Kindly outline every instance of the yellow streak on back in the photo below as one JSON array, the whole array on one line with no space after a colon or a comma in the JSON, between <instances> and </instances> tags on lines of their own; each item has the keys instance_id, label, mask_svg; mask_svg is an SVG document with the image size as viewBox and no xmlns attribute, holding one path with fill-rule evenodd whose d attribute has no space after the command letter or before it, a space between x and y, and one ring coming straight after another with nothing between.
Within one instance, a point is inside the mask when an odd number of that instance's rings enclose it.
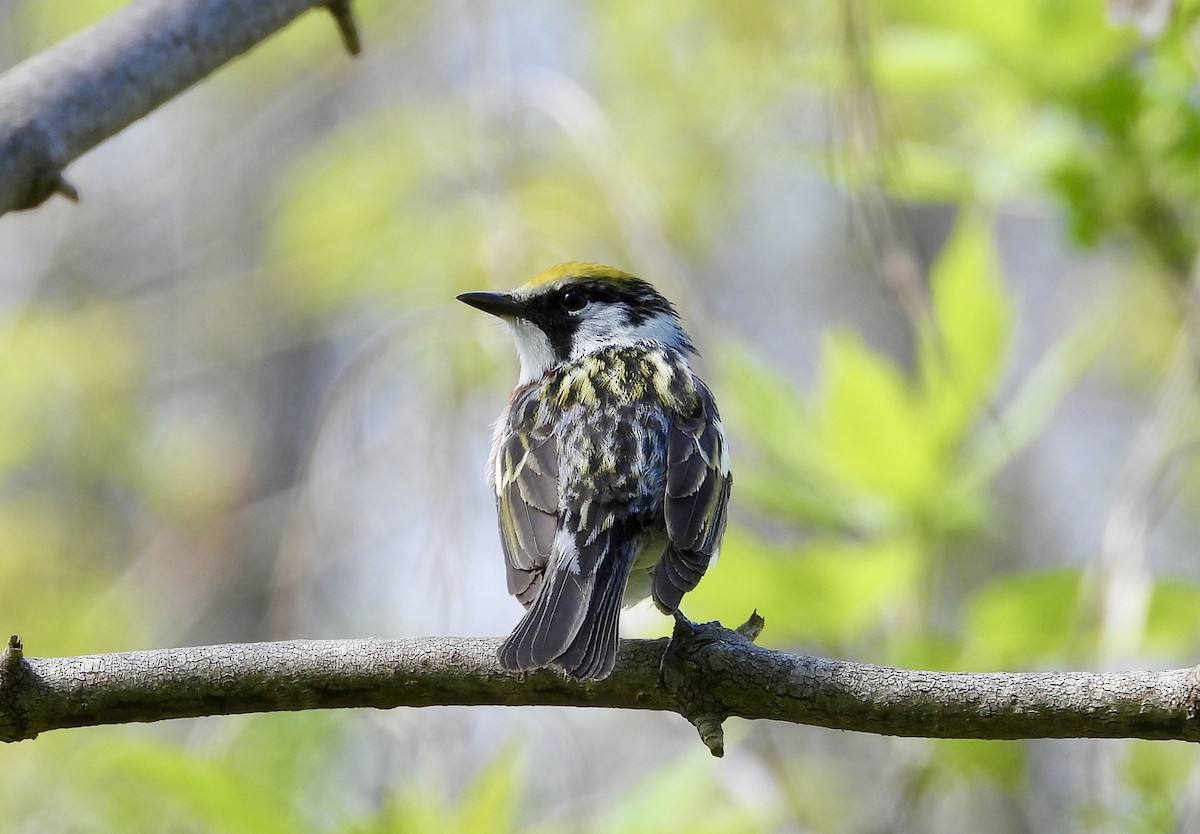
<instances>
[{"instance_id":1,"label":"yellow streak on back","mask_svg":"<svg viewBox=\"0 0 1200 834\"><path fill-rule=\"evenodd\" d=\"M602 366L592 357L584 357L576 368L572 370L562 378L554 398L560 407L564 407L573 399L580 404L586 406L595 405L598 400L598 395L592 377L600 372Z\"/></svg>"},{"instance_id":2,"label":"yellow streak on back","mask_svg":"<svg viewBox=\"0 0 1200 834\"><path fill-rule=\"evenodd\" d=\"M674 368L664 360L660 352L649 352L648 358L653 367L652 383L660 400L669 403L674 403L675 399L671 387L675 372Z\"/></svg>"},{"instance_id":3,"label":"yellow streak on back","mask_svg":"<svg viewBox=\"0 0 1200 834\"><path fill-rule=\"evenodd\" d=\"M574 261L569 261L552 266L538 274L523 286L529 288L552 283L564 279L578 278L582 279L591 278L599 278L617 282L624 282L636 280L632 275L614 267L597 263Z\"/></svg>"}]
</instances>

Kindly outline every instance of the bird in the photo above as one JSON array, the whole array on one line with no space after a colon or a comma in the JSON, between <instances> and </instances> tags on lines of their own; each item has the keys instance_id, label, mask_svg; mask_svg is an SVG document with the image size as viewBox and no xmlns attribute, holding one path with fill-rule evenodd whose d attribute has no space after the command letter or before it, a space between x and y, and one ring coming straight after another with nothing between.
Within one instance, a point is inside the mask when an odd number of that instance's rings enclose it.
<instances>
[{"instance_id":1,"label":"bird","mask_svg":"<svg viewBox=\"0 0 1200 834\"><path fill-rule=\"evenodd\" d=\"M620 610L649 596L660 611L685 620L679 606L716 558L725 529L732 482L726 437L713 394L688 364L696 349L682 326L676 308L648 282L609 265L574 261L553 265L511 292L464 292L457 299L503 320L511 331L520 363L519 380L493 430L487 480L494 491L509 592L527 609L498 651L499 664L514 673L554 666L576 681L604 680L614 670Z\"/></svg>"}]
</instances>

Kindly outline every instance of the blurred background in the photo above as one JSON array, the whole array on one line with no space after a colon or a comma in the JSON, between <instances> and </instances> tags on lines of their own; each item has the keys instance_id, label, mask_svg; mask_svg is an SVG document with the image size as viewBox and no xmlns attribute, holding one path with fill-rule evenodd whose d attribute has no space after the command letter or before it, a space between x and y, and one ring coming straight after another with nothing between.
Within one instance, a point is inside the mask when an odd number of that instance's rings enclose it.
<instances>
[{"instance_id":1,"label":"blurred background","mask_svg":"<svg viewBox=\"0 0 1200 834\"><path fill-rule=\"evenodd\" d=\"M366 53L348 59L328 15L314 13L69 167L83 200L0 217L0 634L20 633L33 657L268 639L507 634L521 610L506 594L494 510L483 476L490 428L516 378L516 358L503 326L453 300L459 291L508 288L561 259L611 262L655 282L681 309L730 430L735 470L733 518L721 561L687 602L690 617L736 625L758 608L767 646L884 664L962 670L1170 668L1200 661L1200 474L1195 263L1200 232L1200 2L1104 5L1098 0L854 0L391 3L357 0ZM883 832L1200 831L1200 757L1194 744L1130 741L934 742L729 720L726 758L714 760L679 716L561 709L433 708L231 717L64 731L0 748L4 831L332 832L500 831ZM0 67L7 68L112 12L120 2L0 0ZM627 636L663 636L670 622L643 606L623 618Z\"/></svg>"}]
</instances>

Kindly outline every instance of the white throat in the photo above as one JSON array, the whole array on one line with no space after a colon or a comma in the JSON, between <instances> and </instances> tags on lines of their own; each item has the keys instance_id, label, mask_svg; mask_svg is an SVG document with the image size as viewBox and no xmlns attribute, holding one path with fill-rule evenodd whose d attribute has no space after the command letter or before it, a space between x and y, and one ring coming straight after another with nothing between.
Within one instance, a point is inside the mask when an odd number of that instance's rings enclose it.
<instances>
[{"instance_id":1,"label":"white throat","mask_svg":"<svg viewBox=\"0 0 1200 834\"><path fill-rule=\"evenodd\" d=\"M540 328L525 319L511 318L505 320L512 332L520 363L520 378L518 384L523 385L538 379L556 364L557 360L548 338Z\"/></svg>"}]
</instances>

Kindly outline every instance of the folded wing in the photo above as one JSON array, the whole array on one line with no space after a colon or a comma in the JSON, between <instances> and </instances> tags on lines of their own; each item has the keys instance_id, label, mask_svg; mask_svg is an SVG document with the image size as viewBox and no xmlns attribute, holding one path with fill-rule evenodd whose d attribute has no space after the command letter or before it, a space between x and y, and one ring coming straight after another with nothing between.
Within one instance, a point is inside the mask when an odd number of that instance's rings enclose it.
<instances>
[{"instance_id":1,"label":"folded wing","mask_svg":"<svg viewBox=\"0 0 1200 834\"><path fill-rule=\"evenodd\" d=\"M732 481L723 429L711 393L703 383L697 381L698 391L697 403L691 414L674 420L668 433L666 488L664 511L669 543L655 569L652 592L655 603L665 613L675 613L684 594L694 589L716 555L726 524L727 507Z\"/></svg>"},{"instance_id":2,"label":"folded wing","mask_svg":"<svg viewBox=\"0 0 1200 834\"><path fill-rule=\"evenodd\" d=\"M539 591L551 554L558 520L558 458L557 443L552 435L513 430L501 446L499 472L505 473L503 480L497 483L497 505L502 544L505 556L508 590L528 609Z\"/></svg>"}]
</instances>

